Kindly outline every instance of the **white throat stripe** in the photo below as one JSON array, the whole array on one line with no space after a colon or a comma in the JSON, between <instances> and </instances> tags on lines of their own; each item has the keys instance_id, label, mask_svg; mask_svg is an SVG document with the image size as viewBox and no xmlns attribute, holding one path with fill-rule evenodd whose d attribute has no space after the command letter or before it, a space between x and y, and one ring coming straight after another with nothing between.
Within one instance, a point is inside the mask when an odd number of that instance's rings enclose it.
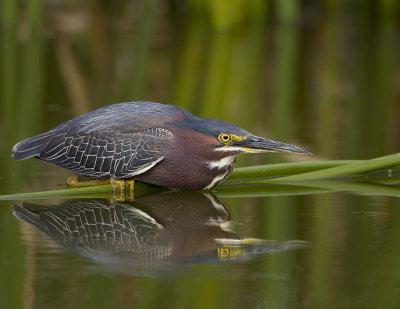
<instances>
[{"instance_id":1,"label":"white throat stripe","mask_svg":"<svg viewBox=\"0 0 400 309\"><path fill-rule=\"evenodd\" d=\"M219 160L216 160L208 162L208 167L211 169L217 168L218 169L222 169L230 165L234 162L235 158L235 156L227 156L229 157L225 157Z\"/></svg>"},{"instance_id":2,"label":"white throat stripe","mask_svg":"<svg viewBox=\"0 0 400 309\"><path fill-rule=\"evenodd\" d=\"M215 151L224 152L233 152L231 151L238 152L247 152L241 147L229 146L225 146L223 147L219 147L214 149Z\"/></svg>"}]
</instances>

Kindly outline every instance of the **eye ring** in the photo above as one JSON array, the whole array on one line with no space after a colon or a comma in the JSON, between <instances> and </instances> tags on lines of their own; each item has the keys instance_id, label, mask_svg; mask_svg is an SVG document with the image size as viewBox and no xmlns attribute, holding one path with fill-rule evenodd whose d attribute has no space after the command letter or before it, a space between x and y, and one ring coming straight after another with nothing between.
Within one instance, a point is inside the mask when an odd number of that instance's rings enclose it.
<instances>
[{"instance_id":1,"label":"eye ring","mask_svg":"<svg viewBox=\"0 0 400 309\"><path fill-rule=\"evenodd\" d=\"M229 143L232 139L232 138L229 134L223 133L221 133L218 137L221 142L227 144L225 143Z\"/></svg>"}]
</instances>

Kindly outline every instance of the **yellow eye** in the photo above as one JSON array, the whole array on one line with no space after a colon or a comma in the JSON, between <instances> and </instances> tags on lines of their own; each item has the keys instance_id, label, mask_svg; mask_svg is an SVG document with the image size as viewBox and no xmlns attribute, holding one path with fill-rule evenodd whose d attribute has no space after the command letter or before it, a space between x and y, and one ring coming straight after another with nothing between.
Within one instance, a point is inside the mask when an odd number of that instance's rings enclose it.
<instances>
[{"instance_id":1,"label":"yellow eye","mask_svg":"<svg viewBox=\"0 0 400 309\"><path fill-rule=\"evenodd\" d=\"M232 139L230 135L225 133L221 133L218 138L219 138L219 140L223 143L229 143L231 140Z\"/></svg>"}]
</instances>

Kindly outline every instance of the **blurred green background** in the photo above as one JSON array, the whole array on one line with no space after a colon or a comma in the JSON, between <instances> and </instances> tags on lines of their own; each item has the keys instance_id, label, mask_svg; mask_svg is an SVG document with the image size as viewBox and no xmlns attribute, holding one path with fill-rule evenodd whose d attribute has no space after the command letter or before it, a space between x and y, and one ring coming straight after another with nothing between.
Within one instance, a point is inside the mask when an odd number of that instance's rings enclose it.
<instances>
[{"instance_id":1,"label":"blurred green background","mask_svg":"<svg viewBox=\"0 0 400 309\"><path fill-rule=\"evenodd\" d=\"M49 129L77 115L113 103L140 100L176 104L199 116L227 120L247 129L252 133L300 146L314 153L316 159L365 159L397 152L400 147L400 4L398 0L270 0L144 0L140 1L58 0L1 0L0 5L1 22L0 43L0 194L58 188L69 173L34 160L12 162L11 149L16 142ZM0 264L2 276L0 280L0 298L5 308L104 308L137 305L150 308L158 304L173 308L193 306L198 308L233 307L321 308L372 307L394 308L399 306L398 285L400 281L400 249L398 242L400 227L399 201L394 198L346 194L342 193L297 197L277 197L261 199L227 199L227 203L240 223L239 228L255 237L270 239L301 239L313 241L312 250L274 256L245 264L190 268L171 279L86 272L86 260L56 250L43 253L34 246L35 232L15 220L9 208L11 203L0 202ZM240 158L238 165L309 159L271 154ZM33 241L26 245L21 239Z\"/></svg>"},{"instance_id":2,"label":"blurred green background","mask_svg":"<svg viewBox=\"0 0 400 309\"><path fill-rule=\"evenodd\" d=\"M274 1L247 0L223 1L190 0L106 1L4 1L2 2L1 83L2 132L9 144L1 143L7 147L18 140L48 129L69 118L111 103L139 100L154 101L179 105L200 116L224 119L273 138L294 141L309 147L319 157L355 158L360 159L390 153L399 148L399 33L399 4L396 0L376 1L300 1L296 0Z\"/></svg>"}]
</instances>

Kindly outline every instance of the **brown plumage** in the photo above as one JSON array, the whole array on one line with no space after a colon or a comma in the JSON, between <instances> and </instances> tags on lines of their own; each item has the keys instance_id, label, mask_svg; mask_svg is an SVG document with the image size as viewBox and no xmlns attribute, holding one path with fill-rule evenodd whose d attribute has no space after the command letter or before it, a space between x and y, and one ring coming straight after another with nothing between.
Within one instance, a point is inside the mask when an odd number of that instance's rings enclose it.
<instances>
[{"instance_id":1,"label":"brown plumage","mask_svg":"<svg viewBox=\"0 0 400 309\"><path fill-rule=\"evenodd\" d=\"M309 153L298 147L258 137L233 124L219 120L199 118L176 106L149 102L130 102L111 105L77 117L47 132L25 140L15 145L13 149L13 159L20 160L33 157L71 170L81 175L103 179L133 179L165 187L181 189L209 189L221 182L231 173L235 162L235 156L241 153L271 151Z\"/></svg>"}]
</instances>

